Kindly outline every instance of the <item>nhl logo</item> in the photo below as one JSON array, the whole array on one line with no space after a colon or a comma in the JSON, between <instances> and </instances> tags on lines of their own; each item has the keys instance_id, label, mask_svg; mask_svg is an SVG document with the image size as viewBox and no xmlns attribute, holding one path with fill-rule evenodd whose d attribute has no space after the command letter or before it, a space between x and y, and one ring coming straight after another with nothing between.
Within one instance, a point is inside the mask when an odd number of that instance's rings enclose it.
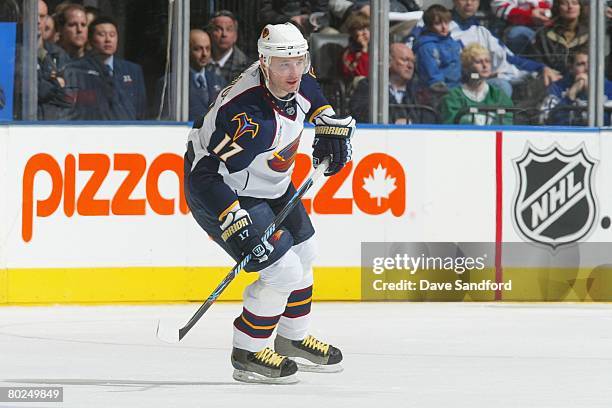
<instances>
[{"instance_id":1,"label":"nhl logo","mask_svg":"<svg viewBox=\"0 0 612 408\"><path fill-rule=\"evenodd\" d=\"M525 239L547 245L555 249L559 246L575 242L586 236L594 225L597 209L592 187L592 183L595 161L588 156L584 145L579 146L577 150L569 152L564 151L556 144L546 151L539 151L530 145L522 156L514 161L518 182L518 186L513 205L513 221L516 229Z\"/></svg>"}]
</instances>

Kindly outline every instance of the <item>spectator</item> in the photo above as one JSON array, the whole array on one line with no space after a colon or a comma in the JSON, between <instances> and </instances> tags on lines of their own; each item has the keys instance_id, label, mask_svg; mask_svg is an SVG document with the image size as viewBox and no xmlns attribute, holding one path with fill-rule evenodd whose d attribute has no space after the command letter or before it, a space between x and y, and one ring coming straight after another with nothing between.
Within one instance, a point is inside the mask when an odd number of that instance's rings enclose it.
<instances>
[{"instance_id":1,"label":"spectator","mask_svg":"<svg viewBox=\"0 0 612 408\"><path fill-rule=\"evenodd\" d=\"M497 124L512 125L512 117L511 113L504 113L500 119L498 112L491 112L471 114L467 114L470 107L488 107L511 108L513 104L511 99L499 87L487 83L487 79L492 75L491 64L491 56L488 50L480 44L473 43L467 46L461 53L461 60L463 72L463 86L452 89L442 100L441 109L443 122L449 124L457 123L482 125Z\"/></svg>"},{"instance_id":2,"label":"spectator","mask_svg":"<svg viewBox=\"0 0 612 408\"><path fill-rule=\"evenodd\" d=\"M346 80L351 81L367 76L369 72L369 60L368 49L370 37L369 24L369 18L357 13L349 19L348 25L350 36L348 47L344 50L341 61L341 70Z\"/></svg>"},{"instance_id":3,"label":"spectator","mask_svg":"<svg viewBox=\"0 0 612 408\"><path fill-rule=\"evenodd\" d=\"M98 18L101 14L100 10L96 7L90 6L86 6L85 8L87 25L88 27L91 23L91 22Z\"/></svg>"},{"instance_id":4,"label":"spectator","mask_svg":"<svg viewBox=\"0 0 612 408\"><path fill-rule=\"evenodd\" d=\"M210 62L211 56L211 41L208 33L199 29L194 29L190 31L189 49L190 47L189 92L189 120L193 121L205 114L208 110L209 105L214 102L218 94L226 84L225 80L214 73L205 69ZM173 105L172 98L167 97L170 92L166 91L166 95L162 113L159 118L168 118L168 108ZM161 101L163 78L158 82L155 101ZM159 107L159 102L157 102L157 107Z\"/></svg>"},{"instance_id":5,"label":"spectator","mask_svg":"<svg viewBox=\"0 0 612 408\"><path fill-rule=\"evenodd\" d=\"M460 84L461 72L461 64L460 60L461 44L450 36L449 25L451 14L443 5L432 5L426 11L423 16L425 27L423 32L416 42L414 47L417 59L417 70L420 80L432 91L439 93L444 93Z\"/></svg>"},{"instance_id":6,"label":"spectator","mask_svg":"<svg viewBox=\"0 0 612 408\"><path fill-rule=\"evenodd\" d=\"M488 82L501 88L508 96L512 96L514 85L526 80L530 74L540 73L544 87L561 78L559 72L539 62L517 56L494 36L488 29L480 25L475 15L479 5L479 0L453 0L454 5L453 14L453 23L450 24L451 36L463 44L479 43L490 51L493 75Z\"/></svg>"},{"instance_id":7,"label":"spectator","mask_svg":"<svg viewBox=\"0 0 612 408\"><path fill-rule=\"evenodd\" d=\"M44 21L43 25L43 29L42 36L43 40L52 43L56 43L58 39L58 35L55 29L55 21L51 16L47 15Z\"/></svg>"},{"instance_id":8,"label":"spectator","mask_svg":"<svg viewBox=\"0 0 612 408\"><path fill-rule=\"evenodd\" d=\"M545 115L546 123L560 125L587 125L588 89L589 81L588 72L589 56L587 47L583 47L578 49L573 53L568 56L568 73L560 80L553 83L549 88L549 96L543 105L543 111L551 116ZM605 79L604 86L604 93L608 101L612 101L612 81ZM608 113L604 118L605 127L610 125L610 117ZM572 107L580 108L574 110ZM561 108L566 106L568 109Z\"/></svg>"},{"instance_id":9,"label":"spectator","mask_svg":"<svg viewBox=\"0 0 612 408\"><path fill-rule=\"evenodd\" d=\"M588 16L579 0L555 0L552 10L554 25L538 32L535 38L532 52L536 58L551 67L561 72L567 72L568 62L568 57L577 49L588 44Z\"/></svg>"},{"instance_id":10,"label":"spectator","mask_svg":"<svg viewBox=\"0 0 612 408\"><path fill-rule=\"evenodd\" d=\"M291 21L299 27L302 32L310 33L314 28L310 22L309 16L314 13L321 14L327 13L328 7L328 0L263 0L260 16L261 20L264 24L280 24Z\"/></svg>"},{"instance_id":11,"label":"spectator","mask_svg":"<svg viewBox=\"0 0 612 408\"><path fill-rule=\"evenodd\" d=\"M66 83L63 76L65 67L70 61L69 56L58 46L44 39L45 24L49 17L47 4L42 0L38 0L38 40L37 63L38 110L38 120L54 120L66 118L70 104L65 90Z\"/></svg>"},{"instance_id":12,"label":"spectator","mask_svg":"<svg viewBox=\"0 0 612 408\"><path fill-rule=\"evenodd\" d=\"M70 73L74 75L75 85L78 89L74 115L74 119L89 120L135 120L144 119L146 106L146 95L142 70L139 65L126 61L115 56L118 43L118 28L114 20L108 17L100 17L91 23L88 30L88 37L92 50L87 56L69 66Z\"/></svg>"},{"instance_id":13,"label":"spectator","mask_svg":"<svg viewBox=\"0 0 612 408\"><path fill-rule=\"evenodd\" d=\"M505 30L505 41L509 48L516 54L520 54L527 50L535 36L536 30L551 23L551 8L554 0L492 0L491 5L492 11L497 17L505 22L507 26Z\"/></svg>"},{"instance_id":14,"label":"spectator","mask_svg":"<svg viewBox=\"0 0 612 408\"><path fill-rule=\"evenodd\" d=\"M84 57L87 40L87 23L85 9L83 6L76 4L69 4L62 8L57 17L57 24L59 35L59 40L58 45L64 49L73 60Z\"/></svg>"},{"instance_id":15,"label":"spectator","mask_svg":"<svg viewBox=\"0 0 612 408\"><path fill-rule=\"evenodd\" d=\"M249 61L245 54L235 45L238 37L238 22L234 14L226 10L222 10L215 13L212 17L209 24L209 31L212 41L212 61L209 68L217 75L222 77L229 83L245 69L249 66Z\"/></svg>"},{"instance_id":16,"label":"spectator","mask_svg":"<svg viewBox=\"0 0 612 408\"><path fill-rule=\"evenodd\" d=\"M345 22L346 23L350 17L356 14L360 14L366 17L370 18L370 0L357 0L353 1L345 0L329 0L329 12L334 22L333 26L334 26L343 32L348 32ZM421 0L391 0L389 4L390 12L400 12L400 13L416 11L420 10Z\"/></svg>"},{"instance_id":17,"label":"spectator","mask_svg":"<svg viewBox=\"0 0 612 408\"><path fill-rule=\"evenodd\" d=\"M418 105L420 99L417 92L416 80L414 79L415 65L415 57L412 50L406 45L402 43L392 43L389 49L390 54L389 71L389 122L396 124L425 123L435 123L435 115L430 111L419 108L415 106L410 107L404 105ZM365 77L357 86L350 101L350 111L358 122L369 122L369 80Z\"/></svg>"}]
</instances>

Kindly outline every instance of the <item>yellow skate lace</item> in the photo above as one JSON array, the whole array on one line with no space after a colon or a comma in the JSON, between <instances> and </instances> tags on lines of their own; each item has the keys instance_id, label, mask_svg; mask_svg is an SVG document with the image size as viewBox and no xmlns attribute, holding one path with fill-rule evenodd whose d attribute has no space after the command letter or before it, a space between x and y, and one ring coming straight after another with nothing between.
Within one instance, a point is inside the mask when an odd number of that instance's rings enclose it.
<instances>
[{"instance_id":1,"label":"yellow skate lace","mask_svg":"<svg viewBox=\"0 0 612 408\"><path fill-rule=\"evenodd\" d=\"M282 356L271 349L267 347L261 351L254 354L256 358L264 363L278 368L286 357Z\"/></svg>"},{"instance_id":2,"label":"yellow skate lace","mask_svg":"<svg viewBox=\"0 0 612 408\"><path fill-rule=\"evenodd\" d=\"M327 355L328 351L329 351L330 345L322 342L317 339L313 336L312 335L308 335L302 342L303 345L312 349L321 351L324 355Z\"/></svg>"}]
</instances>

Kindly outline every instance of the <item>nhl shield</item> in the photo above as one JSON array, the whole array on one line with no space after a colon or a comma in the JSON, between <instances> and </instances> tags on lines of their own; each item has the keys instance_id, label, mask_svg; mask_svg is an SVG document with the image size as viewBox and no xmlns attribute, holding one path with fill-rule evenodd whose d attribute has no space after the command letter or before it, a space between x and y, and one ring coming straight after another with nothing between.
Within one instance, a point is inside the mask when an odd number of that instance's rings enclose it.
<instances>
[{"instance_id":1,"label":"nhl shield","mask_svg":"<svg viewBox=\"0 0 612 408\"><path fill-rule=\"evenodd\" d=\"M513 207L513 219L516 229L526 240L541 243L556 248L562 245L578 241L589 233L596 217L596 202L592 187L592 183L595 161L589 157L583 144L574 151L564 151L556 144L545 151L539 151L530 145L522 156L514 161L518 184Z\"/></svg>"}]
</instances>

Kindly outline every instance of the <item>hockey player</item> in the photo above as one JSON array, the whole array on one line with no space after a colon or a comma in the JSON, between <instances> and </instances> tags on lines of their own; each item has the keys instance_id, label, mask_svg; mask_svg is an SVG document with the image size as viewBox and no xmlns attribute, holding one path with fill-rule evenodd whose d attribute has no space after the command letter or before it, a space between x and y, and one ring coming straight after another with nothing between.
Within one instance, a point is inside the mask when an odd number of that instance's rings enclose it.
<instances>
[{"instance_id":1,"label":"hockey player","mask_svg":"<svg viewBox=\"0 0 612 408\"><path fill-rule=\"evenodd\" d=\"M235 370L233 376L236 380L250 382L283 383L297 382L296 371L341 371L342 354L339 349L308 334L313 282L312 265L316 252L313 226L301 202L289 215L268 242L263 242L260 235L295 192L290 179L305 119L315 123L315 137L312 156L315 168L327 157L331 157L331 164L325 174L330 176L338 172L351 158L351 138L356 123L352 117L337 117L321 92L310 67L307 41L293 24L266 25L258 41L259 60L243 72L232 84L222 91L205 117L196 122L189 135L185 160L185 186L187 201L195 219L214 241L237 261L250 253L253 260L244 268L248 272L259 272L259 278L246 288L243 295L243 312L234 320L231 362ZM268 346L275 328L274 350ZM299 365L289 357L299 359Z\"/></svg>"}]
</instances>

